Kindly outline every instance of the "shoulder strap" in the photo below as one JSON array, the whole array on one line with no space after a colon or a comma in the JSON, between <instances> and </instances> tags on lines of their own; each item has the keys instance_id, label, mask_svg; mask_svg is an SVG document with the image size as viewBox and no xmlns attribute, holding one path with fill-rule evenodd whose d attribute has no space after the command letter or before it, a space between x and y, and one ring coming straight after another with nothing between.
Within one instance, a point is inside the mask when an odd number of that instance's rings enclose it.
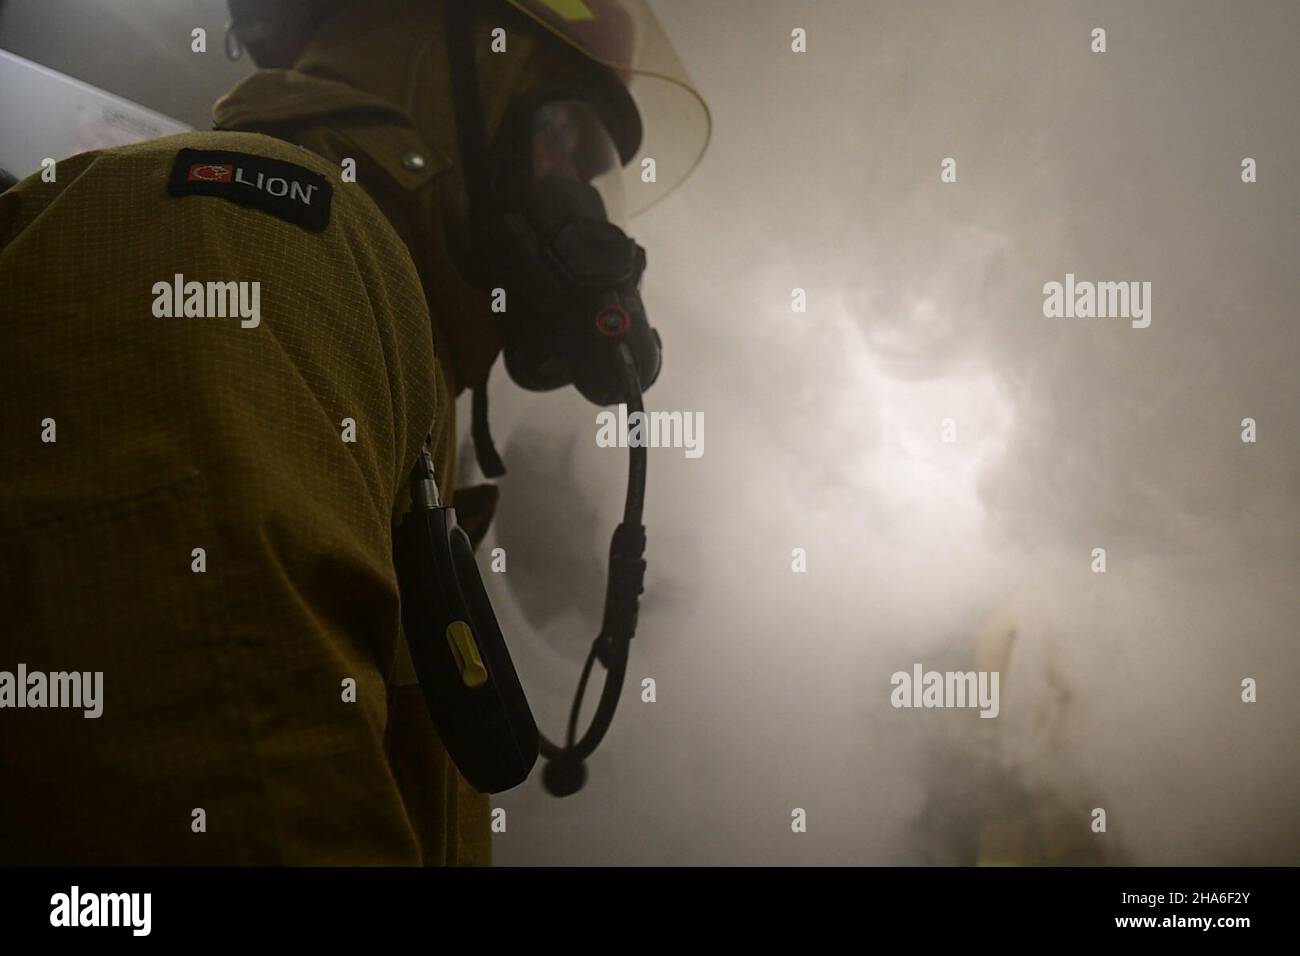
<instances>
[{"instance_id":1,"label":"shoulder strap","mask_svg":"<svg viewBox=\"0 0 1300 956\"><path fill-rule=\"evenodd\" d=\"M490 199L488 181L488 152L484 110L478 82L475 38L470 0L444 0L453 99L463 175L470 201L471 235L479 242L479 224L483 222ZM471 433L480 470L488 478L500 477L506 471L491 436L488 419L487 379L473 387L472 424Z\"/></svg>"},{"instance_id":2,"label":"shoulder strap","mask_svg":"<svg viewBox=\"0 0 1300 956\"><path fill-rule=\"evenodd\" d=\"M444 0L453 97L461 159L473 217L480 222L489 201L488 184L488 154L485 116L478 81L476 46L470 0Z\"/></svg>"}]
</instances>

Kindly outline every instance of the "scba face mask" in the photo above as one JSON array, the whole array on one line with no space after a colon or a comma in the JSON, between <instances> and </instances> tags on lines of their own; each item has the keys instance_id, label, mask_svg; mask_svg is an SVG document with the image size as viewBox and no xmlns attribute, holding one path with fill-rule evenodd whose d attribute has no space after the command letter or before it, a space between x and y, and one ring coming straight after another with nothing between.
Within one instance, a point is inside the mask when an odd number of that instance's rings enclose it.
<instances>
[{"instance_id":1,"label":"scba face mask","mask_svg":"<svg viewBox=\"0 0 1300 956\"><path fill-rule=\"evenodd\" d=\"M645 251L623 231L619 155L605 126L589 103L564 97L516 108L508 116L495 148L497 214L489 219L487 243L499 274L510 275L513 297L503 314L505 369L522 388L543 392L572 384L590 401L602 406L629 400L615 353L620 342L631 352L642 390L656 381L663 360L659 334L649 324L639 290L646 263Z\"/></svg>"}]
</instances>

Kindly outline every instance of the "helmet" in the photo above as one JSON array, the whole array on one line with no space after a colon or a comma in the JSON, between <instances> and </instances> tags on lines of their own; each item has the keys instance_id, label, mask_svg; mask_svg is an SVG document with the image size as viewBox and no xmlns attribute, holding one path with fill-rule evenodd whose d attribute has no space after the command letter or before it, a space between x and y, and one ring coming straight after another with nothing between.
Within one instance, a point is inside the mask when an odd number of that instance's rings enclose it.
<instances>
[{"instance_id":1,"label":"helmet","mask_svg":"<svg viewBox=\"0 0 1300 956\"><path fill-rule=\"evenodd\" d=\"M662 200L686 179L700 162L710 139L711 120L707 104L693 86L665 33L645 0L507 0L511 4L589 60L612 71L629 90L640 113L645 136L624 167L625 193L628 214L635 215ZM654 182L643 181L642 161L654 159Z\"/></svg>"},{"instance_id":2,"label":"helmet","mask_svg":"<svg viewBox=\"0 0 1300 956\"><path fill-rule=\"evenodd\" d=\"M258 68L287 68L292 66L322 22L343 4L344 0L227 0L230 18L226 36L226 54L231 59L237 59L245 48Z\"/></svg>"},{"instance_id":3,"label":"helmet","mask_svg":"<svg viewBox=\"0 0 1300 956\"><path fill-rule=\"evenodd\" d=\"M629 132L626 140L637 143L634 156L622 156L626 212L631 216L662 200L689 176L704 154L711 134L711 120L706 103L696 90L646 0L506 0L582 56L616 75L634 99L646 136ZM227 0L232 19L227 35L227 54L233 58L246 48L258 67L291 67L321 23L348 0ZM642 160L654 159L654 181L643 182Z\"/></svg>"}]
</instances>

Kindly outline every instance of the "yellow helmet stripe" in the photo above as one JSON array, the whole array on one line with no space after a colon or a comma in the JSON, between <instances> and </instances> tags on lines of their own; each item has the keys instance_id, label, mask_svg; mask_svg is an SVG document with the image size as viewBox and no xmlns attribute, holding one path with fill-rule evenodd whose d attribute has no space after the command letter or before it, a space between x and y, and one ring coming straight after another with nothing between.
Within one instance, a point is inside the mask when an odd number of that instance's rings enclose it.
<instances>
[{"instance_id":1,"label":"yellow helmet stripe","mask_svg":"<svg viewBox=\"0 0 1300 956\"><path fill-rule=\"evenodd\" d=\"M595 19L595 15L583 0L541 0L541 3L561 18L567 22L590 21Z\"/></svg>"}]
</instances>

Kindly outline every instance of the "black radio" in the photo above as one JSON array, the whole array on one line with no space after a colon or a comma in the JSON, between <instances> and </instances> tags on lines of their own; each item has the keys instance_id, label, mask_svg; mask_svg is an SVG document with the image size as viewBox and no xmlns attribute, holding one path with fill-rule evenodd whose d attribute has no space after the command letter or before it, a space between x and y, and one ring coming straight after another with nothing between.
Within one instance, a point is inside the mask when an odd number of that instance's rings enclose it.
<instances>
[{"instance_id":1,"label":"black radio","mask_svg":"<svg viewBox=\"0 0 1300 956\"><path fill-rule=\"evenodd\" d=\"M468 537L457 523L454 508L441 506L430 456L425 450L411 476L412 508L394 534L394 556L401 591L402 619L411 656L429 713L447 750L464 777L479 792L494 793L514 787L527 778L539 755L539 733L479 573Z\"/></svg>"}]
</instances>

